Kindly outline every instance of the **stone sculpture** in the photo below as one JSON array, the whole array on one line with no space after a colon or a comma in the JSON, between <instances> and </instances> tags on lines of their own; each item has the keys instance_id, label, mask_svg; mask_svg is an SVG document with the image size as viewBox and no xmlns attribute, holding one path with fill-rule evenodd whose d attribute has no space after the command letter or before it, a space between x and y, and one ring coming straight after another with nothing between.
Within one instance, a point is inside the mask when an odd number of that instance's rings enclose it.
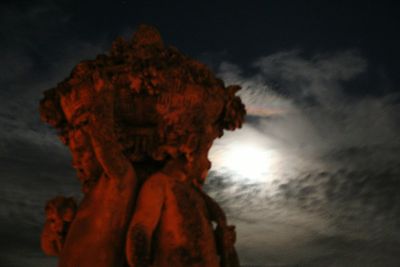
<instances>
[{"instance_id":1,"label":"stone sculpture","mask_svg":"<svg viewBox=\"0 0 400 267\"><path fill-rule=\"evenodd\" d=\"M56 129L62 142L68 146L72 153L73 165L82 184L83 198L77 207L70 199L59 197L49 202L53 206L68 206L70 211L66 217L60 212L48 216L42 235L42 248L47 254L59 256L59 267L178 266L240 266L234 247L235 235L234 226L228 226L224 212L215 201L201 190L211 164L207 155L214 139L222 136L224 129L232 130L241 127L245 113L244 105L236 94L240 86L226 86L206 66L184 55L172 47L165 47L157 29L142 24L129 42L121 38L117 39L107 55L100 55L94 60L83 61L76 66L69 77L45 93L40 105L41 118ZM60 222L62 227L49 227L55 221Z\"/></svg>"}]
</instances>

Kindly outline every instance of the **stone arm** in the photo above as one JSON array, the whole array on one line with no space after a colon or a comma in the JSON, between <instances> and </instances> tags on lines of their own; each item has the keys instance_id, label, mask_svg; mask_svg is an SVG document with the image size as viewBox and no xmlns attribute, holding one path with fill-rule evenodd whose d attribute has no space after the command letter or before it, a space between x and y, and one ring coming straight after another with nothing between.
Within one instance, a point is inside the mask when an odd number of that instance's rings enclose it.
<instances>
[{"instance_id":1,"label":"stone arm","mask_svg":"<svg viewBox=\"0 0 400 267\"><path fill-rule=\"evenodd\" d=\"M209 196L199 188L198 190L202 196L204 200L208 210L211 220L217 223L217 228L216 226L215 233L217 250L220 256L221 267L239 267L240 265L238 256L235 249L234 244L236 240L236 234L234 226L228 226L226 216L224 212L217 202Z\"/></svg>"},{"instance_id":2,"label":"stone arm","mask_svg":"<svg viewBox=\"0 0 400 267\"><path fill-rule=\"evenodd\" d=\"M91 141L96 157L103 169L103 170L108 177L121 178L128 176L136 176L133 166L127 157L123 154L121 145L118 141L114 129L114 92L111 90L105 90L99 93L89 114L87 131L91 139Z\"/></svg>"},{"instance_id":3,"label":"stone arm","mask_svg":"<svg viewBox=\"0 0 400 267\"><path fill-rule=\"evenodd\" d=\"M63 238L61 234L53 230L53 222L47 220L45 223L44 227L41 234L41 246L42 250L46 255L51 256L59 256L60 253L63 245Z\"/></svg>"},{"instance_id":4,"label":"stone arm","mask_svg":"<svg viewBox=\"0 0 400 267\"><path fill-rule=\"evenodd\" d=\"M216 222L219 225L223 226L227 226L227 221L226 216L224 212L217 202L199 188L197 188L198 191L202 196L206 204L210 217L211 220Z\"/></svg>"},{"instance_id":5,"label":"stone arm","mask_svg":"<svg viewBox=\"0 0 400 267\"><path fill-rule=\"evenodd\" d=\"M142 187L139 194L134 215L129 225L126 244L126 253L129 266L134 267L148 267L151 263L151 249L152 245L151 242L154 230L155 230L159 221L164 203L165 196L163 182L162 184L162 179L158 179L158 176L163 174L157 173L147 179Z\"/></svg>"},{"instance_id":6,"label":"stone arm","mask_svg":"<svg viewBox=\"0 0 400 267\"><path fill-rule=\"evenodd\" d=\"M94 131L90 134L92 146L95 153L96 157L102 168L104 172L108 177L119 178L123 178L127 176L136 176L133 166L126 156L122 152L122 147L115 138L115 134L111 131L108 132L107 130L98 128L99 130Z\"/></svg>"}]
</instances>

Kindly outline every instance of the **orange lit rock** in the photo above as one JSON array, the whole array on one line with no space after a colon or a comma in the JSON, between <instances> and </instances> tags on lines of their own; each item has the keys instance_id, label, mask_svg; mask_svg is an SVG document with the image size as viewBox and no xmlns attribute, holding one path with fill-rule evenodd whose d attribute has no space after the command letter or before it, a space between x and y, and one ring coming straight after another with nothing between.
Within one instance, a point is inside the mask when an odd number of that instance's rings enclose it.
<instances>
[{"instance_id":1,"label":"orange lit rock","mask_svg":"<svg viewBox=\"0 0 400 267\"><path fill-rule=\"evenodd\" d=\"M62 237L53 242L53 233L46 222L42 237L42 247L47 254L59 256L59 267L88 267L149 266L239 266L234 246L235 238L234 227L228 226L223 211L201 188L210 166L207 155L214 139L222 136L224 129L232 130L241 127L245 111L242 101L235 95L240 86L226 86L206 66L182 54L174 47L165 47L157 30L149 26L141 25L129 42L118 37L107 55L100 55L94 60L83 61L76 66L69 77L52 89L46 91L40 105L41 118L57 129L62 142L69 146L78 178L81 182L84 196ZM215 230L212 225L212 221L217 225Z\"/></svg>"}]
</instances>

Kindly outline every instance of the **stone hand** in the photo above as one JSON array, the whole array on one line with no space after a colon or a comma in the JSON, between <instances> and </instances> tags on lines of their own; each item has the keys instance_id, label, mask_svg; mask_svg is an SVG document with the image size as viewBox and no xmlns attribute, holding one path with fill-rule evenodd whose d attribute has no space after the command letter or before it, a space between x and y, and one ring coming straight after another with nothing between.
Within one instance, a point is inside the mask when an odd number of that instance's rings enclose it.
<instances>
[{"instance_id":1,"label":"stone hand","mask_svg":"<svg viewBox=\"0 0 400 267\"><path fill-rule=\"evenodd\" d=\"M223 246L227 249L233 248L234 244L236 240L236 235L235 226L231 226L227 225L221 228L222 235L223 239Z\"/></svg>"}]
</instances>

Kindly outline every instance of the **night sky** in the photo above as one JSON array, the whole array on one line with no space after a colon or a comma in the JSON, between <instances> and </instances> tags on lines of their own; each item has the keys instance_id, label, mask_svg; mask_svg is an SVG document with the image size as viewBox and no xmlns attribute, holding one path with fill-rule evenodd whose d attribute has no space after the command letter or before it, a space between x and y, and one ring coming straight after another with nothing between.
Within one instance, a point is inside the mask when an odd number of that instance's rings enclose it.
<instances>
[{"instance_id":1,"label":"night sky","mask_svg":"<svg viewBox=\"0 0 400 267\"><path fill-rule=\"evenodd\" d=\"M130 39L137 26L143 23L155 26L160 30L166 44L177 47L180 51L207 64L227 84L238 84L242 86L240 94L248 110L247 122L241 130L227 133L215 142L210 154L213 165L205 188L223 207L238 233L237 249L243 266L352 266L400 266L400 76L397 71L400 58L400 5L395 1L237 1L107 1L2 1L0 7L0 267L56 267L56 259L44 256L39 247L39 236L44 220L45 201L57 195L80 197L80 187L72 168L69 151L61 143L52 129L39 120L38 105L44 91L53 87L67 76L77 63L85 59L94 59L97 54L106 52L118 35Z\"/></svg>"}]
</instances>

